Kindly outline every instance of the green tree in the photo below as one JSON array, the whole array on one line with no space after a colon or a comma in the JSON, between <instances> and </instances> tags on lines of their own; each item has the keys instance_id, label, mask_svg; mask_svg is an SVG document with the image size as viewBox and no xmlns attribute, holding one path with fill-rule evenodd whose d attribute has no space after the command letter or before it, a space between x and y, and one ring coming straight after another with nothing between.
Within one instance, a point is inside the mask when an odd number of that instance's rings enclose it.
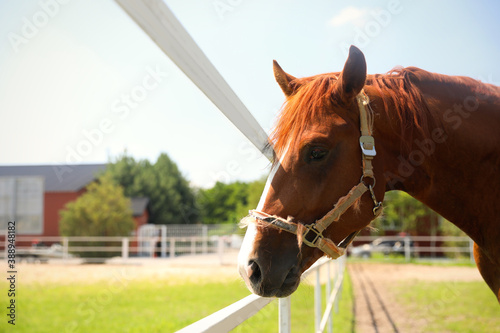
<instances>
[{"instance_id":1,"label":"green tree","mask_svg":"<svg viewBox=\"0 0 500 333\"><path fill-rule=\"evenodd\" d=\"M240 219L248 214L249 210L252 210L257 208L259 202L266 183L266 178L261 178L263 179L258 180L248 183L246 205L242 205L238 211L236 211L236 216Z\"/></svg>"},{"instance_id":2,"label":"green tree","mask_svg":"<svg viewBox=\"0 0 500 333\"><path fill-rule=\"evenodd\" d=\"M102 175L98 180L92 183L87 186L87 191L76 200L67 204L64 209L60 211L61 218L59 224L60 234L63 236L129 236L134 229L135 225L132 215L130 200L124 196L123 190L120 186L116 185L110 177L106 175ZM115 245L108 242L88 242L77 244L73 242L70 246L98 246ZM84 252L84 256L100 257L113 255L116 253Z\"/></svg>"},{"instance_id":3,"label":"green tree","mask_svg":"<svg viewBox=\"0 0 500 333\"><path fill-rule=\"evenodd\" d=\"M235 223L235 211L241 211L241 207L246 204L246 199L248 195L248 186L246 183L238 182L227 184L221 182L217 182L212 188L204 190L205 189L200 190L198 197L198 201L201 210L203 223L210 224L231 223Z\"/></svg>"},{"instance_id":4,"label":"green tree","mask_svg":"<svg viewBox=\"0 0 500 333\"><path fill-rule=\"evenodd\" d=\"M425 216L429 215L434 217L436 213L426 206L406 193L401 191L391 191L386 193L384 200L384 209L382 217L373 222L372 226L379 229L383 232L383 230L389 228L407 232L414 230L416 230L418 221Z\"/></svg>"},{"instance_id":5,"label":"green tree","mask_svg":"<svg viewBox=\"0 0 500 333\"><path fill-rule=\"evenodd\" d=\"M448 236L467 237L467 234L460 229L452 223L443 218L440 220L442 220L439 228L442 235L444 236ZM469 240L461 241L454 239L456 240L447 240L443 242L444 246L449 247L460 247L464 249L469 247ZM445 252L446 257L458 259L456 258L463 258L471 256L466 250L461 252Z\"/></svg>"},{"instance_id":6,"label":"green tree","mask_svg":"<svg viewBox=\"0 0 500 333\"><path fill-rule=\"evenodd\" d=\"M150 217L149 223L161 224L181 224L194 223L198 222L199 215L195 200L195 196L187 181L183 176L175 163L171 160L167 154L163 153L158 157L157 161L153 164L146 160L137 161L125 153L115 161L109 164L106 172L118 183L124 187L125 195L132 197L145 197L149 198Z\"/></svg>"},{"instance_id":7,"label":"green tree","mask_svg":"<svg viewBox=\"0 0 500 333\"><path fill-rule=\"evenodd\" d=\"M127 236L133 231L135 226L130 205L130 200L124 196L122 188L114 183L109 176L103 175L96 181L87 186L87 191L76 200L67 204L64 209L60 211L61 217L59 227L61 235L66 236Z\"/></svg>"},{"instance_id":8,"label":"green tree","mask_svg":"<svg viewBox=\"0 0 500 333\"><path fill-rule=\"evenodd\" d=\"M255 209L258 203L259 199L264 187L264 181L260 180L249 183L241 182L235 182L228 184L217 182L211 189L203 189L198 192L197 200L200 208L203 223L209 224L230 223L238 223L240 219L248 214L248 210Z\"/></svg>"}]
</instances>

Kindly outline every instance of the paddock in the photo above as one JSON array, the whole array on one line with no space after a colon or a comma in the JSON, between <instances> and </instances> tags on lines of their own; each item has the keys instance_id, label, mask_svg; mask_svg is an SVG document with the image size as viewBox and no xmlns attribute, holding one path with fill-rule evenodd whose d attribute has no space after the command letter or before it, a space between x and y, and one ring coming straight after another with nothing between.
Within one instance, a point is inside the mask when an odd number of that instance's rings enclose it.
<instances>
[{"instance_id":1,"label":"paddock","mask_svg":"<svg viewBox=\"0 0 500 333\"><path fill-rule=\"evenodd\" d=\"M47 293L57 286L67 286L69 291L94 286L98 291L85 296L84 303L89 307L101 311L105 321L111 321L122 327L133 330L128 324L128 316L143 316L149 318L145 313L151 313L158 321L158 331L174 332L188 325L181 325L171 329L168 325L169 318L180 316L186 309L178 309L178 313L165 312L165 308L159 305L146 309L139 304L131 309L110 308L112 302L120 303L122 298L126 299L130 288L159 284L163 286L188 285L190 291L184 298L193 299L198 293L202 293L213 283L219 283L221 290L212 290L215 294L224 293L224 284L238 284L244 289L236 269L236 253L226 256L225 264L221 265L217 255L202 255L165 259L145 260L142 265L104 264L70 265L54 264L19 264L19 318L27 318L28 313L23 313L23 308L30 308L36 300L37 295L26 295L23 290L43 290ZM476 268L471 265L444 265L404 264L385 263L372 260L354 260L348 259L347 270L353 291L352 322L342 332L415 332L424 330L435 321L445 321L450 319L436 319L431 313L444 307L452 307L462 302L469 292L456 288L459 283L476 283L486 288ZM65 331L67 322L76 322L81 324L86 322L82 315L87 315L90 311L70 302L65 312L65 321L51 320L57 316L49 306L35 316L35 323L52 330ZM399 293L403 285L417 285L421 283L445 283L445 287L434 295L433 301L426 306L416 309L411 304L407 304ZM485 314L484 318L471 318L464 312L457 322L465 326L472 320L480 321L491 328L500 327L500 318L493 319ZM17 332L27 332L33 329L33 321L21 320L16 328ZM201 319L209 313L198 305L193 311L195 315L191 322ZM267 314L259 317L259 321L264 320L272 322L278 332L278 318ZM310 302L314 292L310 289L307 298L298 298L294 302ZM135 328L137 332L146 330L149 324L144 322L144 327ZM315 279L311 276L302 283L313 284ZM259 328L254 322L252 327L257 333ZM310 317L311 327L314 327L314 317ZM235 332L246 332L243 326ZM491 298L492 305L497 307L495 299ZM67 294L64 298L72 299L73 295ZM73 331L82 331L80 326ZM48 299L48 303L58 301ZM291 332L298 331L292 327ZM347 291L343 291L345 299ZM2 322L0 328L6 323Z\"/></svg>"}]
</instances>

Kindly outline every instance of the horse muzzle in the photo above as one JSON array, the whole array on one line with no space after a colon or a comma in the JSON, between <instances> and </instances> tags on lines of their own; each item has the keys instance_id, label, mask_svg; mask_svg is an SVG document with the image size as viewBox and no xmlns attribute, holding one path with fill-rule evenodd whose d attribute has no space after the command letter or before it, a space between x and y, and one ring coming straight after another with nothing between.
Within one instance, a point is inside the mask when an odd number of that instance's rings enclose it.
<instances>
[{"instance_id":1,"label":"horse muzzle","mask_svg":"<svg viewBox=\"0 0 500 333\"><path fill-rule=\"evenodd\" d=\"M250 291L260 296L267 297L286 297L293 293L297 288L299 286L301 271L296 264L283 264L275 265L273 270L273 265L259 258L249 259L247 265L238 267L241 275Z\"/></svg>"},{"instance_id":2,"label":"horse muzzle","mask_svg":"<svg viewBox=\"0 0 500 333\"><path fill-rule=\"evenodd\" d=\"M273 228L258 228L255 223L250 223L243 241L238 258L238 269L249 290L255 294L266 297L286 297L295 291L299 284L303 266L301 253L297 243L295 235L284 233Z\"/></svg>"}]
</instances>

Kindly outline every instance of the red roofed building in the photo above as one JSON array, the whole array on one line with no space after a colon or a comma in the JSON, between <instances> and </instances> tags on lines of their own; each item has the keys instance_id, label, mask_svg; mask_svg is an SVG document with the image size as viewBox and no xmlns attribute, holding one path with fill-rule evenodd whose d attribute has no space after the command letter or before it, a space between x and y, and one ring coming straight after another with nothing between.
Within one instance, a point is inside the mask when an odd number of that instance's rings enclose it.
<instances>
[{"instance_id":1,"label":"red roofed building","mask_svg":"<svg viewBox=\"0 0 500 333\"><path fill-rule=\"evenodd\" d=\"M16 220L16 233L23 236L59 236L59 212L68 203L75 200L86 191L86 186L97 178L106 168L106 164L83 164L81 165L33 165L11 166L0 166L0 230L6 230L8 221ZM131 198L131 206L136 224L136 229L149 221L148 198Z\"/></svg>"}]
</instances>

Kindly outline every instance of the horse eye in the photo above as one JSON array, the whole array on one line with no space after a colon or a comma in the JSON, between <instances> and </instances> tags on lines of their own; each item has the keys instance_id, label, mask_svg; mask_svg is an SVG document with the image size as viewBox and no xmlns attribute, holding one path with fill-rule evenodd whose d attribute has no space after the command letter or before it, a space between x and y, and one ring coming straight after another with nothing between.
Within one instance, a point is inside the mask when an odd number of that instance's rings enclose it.
<instances>
[{"instance_id":1,"label":"horse eye","mask_svg":"<svg viewBox=\"0 0 500 333\"><path fill-rule=\"evenodd\" d=\"M323 148L315 147L310 150L309 159L311 161L317 161L322 160L327 154L328 152L329 151Z\"/></svg>"}]
</instances>

